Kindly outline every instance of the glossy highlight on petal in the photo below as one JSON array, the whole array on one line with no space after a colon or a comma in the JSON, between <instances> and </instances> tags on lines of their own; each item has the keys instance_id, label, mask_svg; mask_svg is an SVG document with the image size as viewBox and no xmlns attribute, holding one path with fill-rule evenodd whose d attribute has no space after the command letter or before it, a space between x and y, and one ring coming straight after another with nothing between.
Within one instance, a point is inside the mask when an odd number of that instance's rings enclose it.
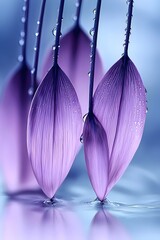
<instances>
[{"instance_id":1,"label":"glossy highlight on petal","mask_svg":"<svg viewBox=\"0 0 160 240\"><path fill-rule=\"evenodd\" d=\"M109 155L107 139L106 133L101 124L98 120L93 114L89 113L85 121L84 125L83 136L84 150L86 163L89 177L94 190L99 200L104 200L106 194L108 183L108 167Z\"/></svg>"},{"instance_id":2,"label":"glossy highlight on petal","mask_svg":"<svg viewBox=\"0 0 160 240\"><path fill-rule=\"evenodd\" d=\"M72 83L76 91L81 107L83 116L88 112L88 104L89 92L89 77L88 75L90 67L90 59L91 41L89 38L79 25L71 29L67 34L62 37L59 52L59 64L68 77ZM97 51L96 56L96 62L95 79L94 90L96 88L103 76L103 68L101 60L99 55ZM50 50L47 56L46 60L44 64L43 77L47 72L52 66L53 60L53 52Z\"/></svg>"},{"instance_id":3,"label":"glossy highlight on petal","mask_svg":"<svg viewBox=\"0 0 160 240\"><path fill-rule=\"evenodd\" d=\"M55 193L67 175L70 169L79 148L79 140L82 129L82 116L77 96L75 91L71 83L68 78L58 65L54 65L39 86L33 99L28 120L28 134L27 138L29 155L35 175L39 184L46 195L51 198Z\"/></svg>"},{"instance_id":4,"label":"glossy highlight on petal","mask_svg":"<svg viewBox=\"0 0 160 240\"><path fill-rule=\"evenodd\" d=\"M17 70L9 77L9 81L0 101L0 163L2 171L4 178L5 190L10 192L23 190L31 188L37 187L37 183L32 171L30 162L28 158L27 149L26 138L27 118L31 99L28 93L28 88L29 90L31 76L30 75L30 70L28 66L23 65Z\"/></svg>"},{"instance_id":5,"label":"glossy highlight on petal","mask_svg":"<svg viewBox=\"0 0 160 240\"><path fill-rule=\"evenodd\" d=\"M140 76L133 62L132 62L128 56L125 65L123 56L121 59L114 64L106 74L96 90L94 97L94 112L97 117L102 124L106 132L108 141L109 151L109 184L107 194L123 174L133 157L138 147L141 140L145 123L146 115L146 96L145 89Z\"/></svg>"}]
</instances>

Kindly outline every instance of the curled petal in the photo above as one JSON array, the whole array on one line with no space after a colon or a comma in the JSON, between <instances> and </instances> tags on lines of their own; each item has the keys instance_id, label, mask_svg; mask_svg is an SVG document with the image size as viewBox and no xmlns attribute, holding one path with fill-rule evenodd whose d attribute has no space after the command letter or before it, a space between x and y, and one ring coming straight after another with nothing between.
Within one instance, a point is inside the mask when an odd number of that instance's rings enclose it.
<instances>
[{"instance_id":1,"label":"curled petal","mask_svg":"<svg viewBox=\"0 0 160 240\"><path fill-rule=\"evenodd\" d=\"M146 115L146 96L145 89L142 82L141 78L135 66L128 56L126 64L124 64L124 56L118 62L114 64L104 77L97 89L94 96L94 112L97 117L102 124L106 132L108 140L109 148L109 155L110 159L109 164L109 184L107 192L112 188L122 175L132 159L138 147L141 140L145 123Z\"/></svg>"},{"instance_id":2,"label":"curled petal","mask_svg":"<svg viewBox=\"0 0 160 240\"><path fill-rule=\"evenodd\" d=\"M31 100L30 96L28 95L28 91L30 83L30 69L25 65L24 65L16 71L10 78L7 86L1 99L0 104L0 162L4 177L4 181L6 190L10 192L23 190L31 188L37 187L36 179L33 174L27 152L26 135L27 121L28 113Z\"/></svg>"},{"instance_id":3,"label":"curled petal","mask_svg":"<svg viewBox=\"0 0 160 240\"><path fill-rule=\"evenodd\" d=\"M104 200L108 183L108 163L109 159L108 148L107 137L105 131L100 123L96 117L92 114L88 114L88 115L85 121L83 133L84 150L86 163L89 177L94 190L99 200Z\"/></svg>"},{"instance_id":4,"label":"curled petal","mask_svg":"<svg viewBox=\"0 0 160 240\"><path fill-rule=\"evenodd\" d=\"M78 149L79 149L79 139L82 129L82 117L80 107L76 93L71 83L60 67L55 65L48 73L40 85L36 93L32 103L28 120L28 150L34 172L39 184L46 195L51 198L55 193L67 175L73 162Z\"/></svg>"},{"instance_id":5,"label":"curled petal","mask_svg":"<svg viewBox=\"0 0 160 240\"><path fill-rule=\"evenodd\" d=\"M83 116L88 112L88 104L87 106L89 95L89 78L88 74L90 67L90 57L91 41L89 38L80 27L74 27L62 38L59 51L59 64L69 78L73 85L76 91L81 107ZM102 78L103 74L103 68L101 60L99 55L97 51L96 56L96 68L95 73L94 90L96 88ZM53 52L49 50L49 52L44 65L43 76L45 75L48 70L52 67L53 59Z\"/></svg>"}]
</instances>

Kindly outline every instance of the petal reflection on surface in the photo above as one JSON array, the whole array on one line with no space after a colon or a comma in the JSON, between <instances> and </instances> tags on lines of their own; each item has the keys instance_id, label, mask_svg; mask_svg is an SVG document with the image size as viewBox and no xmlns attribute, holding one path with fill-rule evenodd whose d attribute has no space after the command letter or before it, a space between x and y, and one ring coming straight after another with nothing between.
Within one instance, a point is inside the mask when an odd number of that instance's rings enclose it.
<instances>
[{"instance_id":1,"label":"petal reflection on surface","mask_svg":"<svg viewBox=\"0 0 160 240\"><path fill-rule=\"evenodd\" d=\"M129 240L131 239L123 226L115 217L110 214L105 210L101 209L102 210L99 210L93 219L91 225L90 236L89 240L118 240Z\"/></svg>"},{"instance_id":2,"label":"petal reflection on surface","mask_svg":"<svg viewBox=\"0 0 160 240\"><path fill-rule=\"evenodd\" d=\"M39 240L43 239L48 240L54 239L59 240L83 240L84 238L82 232L81 226L77 217L71 210L64 207L58 207L48 208L40 206L40 207L28 205L25 205L15 201L8 201L5 207L2 222L2 232L1 239L6 240Z\"/></svg>"}]
</instances>

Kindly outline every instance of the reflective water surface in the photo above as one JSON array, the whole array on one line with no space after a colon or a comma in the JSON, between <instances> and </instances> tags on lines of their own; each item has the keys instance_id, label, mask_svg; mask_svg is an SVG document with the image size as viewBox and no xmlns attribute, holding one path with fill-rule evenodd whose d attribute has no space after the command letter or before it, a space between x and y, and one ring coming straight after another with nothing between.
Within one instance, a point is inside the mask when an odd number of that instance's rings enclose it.
<instances>
[{"instance_id":1,"label":"reflective water surface","mask_svg":"<svg viewBox=\"0 0 160 240\"><path fill-rule=\"evenodd\" d=\"M43 239L48 240L54 239L59 240L117 240L139 240L143 239L148 240L150 239L155 240L159 240L160 230L159 226L160 222L160 201L148 201L143 202L139 201L130 203L126 202L114 202L106 200L103 204L96 200L94 200L95 196L87 181L84 188L79 188L79 193L77 193L76 186L71 186L71 181L69 178L58 193L53 205L49 205L45 203L46 198L41 191L17 193L14 195L9 196L1 195L1 206L0 235L0 239L5 240L25 240L30 239L39 240ZM112 195L120 199L118 192L120 187L122 196L125 198L127 189L126 189L120 185L123 185L123 179L120 184L113 191L108 197L112 200ZM89 194L85 194L86 191Z\"/></svg>"}]
</instances>

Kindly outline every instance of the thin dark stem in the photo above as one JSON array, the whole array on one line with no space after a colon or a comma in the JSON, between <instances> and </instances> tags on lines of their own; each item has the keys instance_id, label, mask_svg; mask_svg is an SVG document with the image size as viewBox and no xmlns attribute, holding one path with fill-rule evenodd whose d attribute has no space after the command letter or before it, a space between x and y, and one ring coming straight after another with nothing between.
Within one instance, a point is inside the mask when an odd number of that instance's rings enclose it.
<instances>
[{"instance_id":1,"label":"thin dark stem","mask_svg":"<svg viewBox=\"0 0 160 240\"><path fill-rule=\"evenodd\" d=\"M135 1L131 0L129 2L128 11L128 15L127 13L128 17L127 21L126 36L125 43L124 54L125 59L128 55L129 37L130 39L131 29L132 16L133 8L133 2Z\"/></svg>"},{"instance_id":2,"label":"thin dark stem","mask_svg":"<svg viewBox=\"0 0 160 240\"><path fill-rule=\"evenodd\" d=\"M93 31L93 40L91 50L91 62L90 75L90 79L89 96L89 113L92 113L93 107L93 95L94 79L95 64L96 56L96 52L97 42L98 32L99 22L100 14L101 4L101 0L98 0L97 3L95 18L94 23L94 27L92 33Z\"/></svg>"},{"instance_id":3,"label":"thin dark stem","mask_svg":"<svg viewBox=\"0 0 160 240\"><path fill-rule=\"evenodd\" d=\"M77 10L76 8L75 22L75 26L79 26L80 17L82 4L82 0L77 0L76 5Z\"/></svg>"},{"instance_id":4,"label":"thin dark stem","mask_svg":"<svg viewBox=\"0 0 160 240\"><path fill-rule=\"evenodd\" d=\"M61 0L59 9L58 13L58 17L57 24L55 31L56 32L55 35L55 44L54 59L54 65L57 65L58 61L59 46L60 42L61 32L62 21L63 15L64 4L64 0Z\"/></svg>"},{"instance_id":5,"label":"thin dark stem","mask_svg":"<svg viewBox=\"0 0 160 240\"><path fill-rule=\"evenodd\" d=\"M39 61L40 48L41 40L42 31L44 15L46 3L46 0L43 0L42 4L41 9L39 20L40 21L37 21L38 28L36 34L37 39L36 40L35 48L34 51L35 49L35 54L33 67L32 72L32 87L31 85L32 93L34 94L36 90L37 86L37 76Z\"/></svg>"},{"instance_id":6,"label":"thin dark stem","mask_svg":"<svg viewBox=\"0 0 160 240\"><path fill-rule=\"evenodd\" d=\"M29 14L29 12L30 0L27 0L24 6L22 7L25 8L25 12L24 10L25 13L23 19L25 20L21 22L24 22L24 26L23 30L24 34L24 44L22 46L22 52L23 60L23 64L26 64L27 46L27 44L28 30Z\"/></svg>"}]
</instances>

